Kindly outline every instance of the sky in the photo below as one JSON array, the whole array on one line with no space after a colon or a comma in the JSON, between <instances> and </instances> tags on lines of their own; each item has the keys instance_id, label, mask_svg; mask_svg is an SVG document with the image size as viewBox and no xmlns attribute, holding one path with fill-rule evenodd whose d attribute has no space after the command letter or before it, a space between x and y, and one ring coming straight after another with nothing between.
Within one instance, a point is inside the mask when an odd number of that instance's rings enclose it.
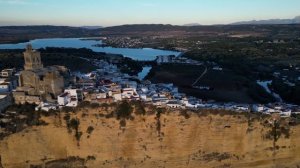
<instances>
[{"instance_id":1,"label":"sky","mask_svg":"<svg viewBox=\"0 0 300 168\"><path fill-rule=\"evenodd\" d=\"M226 24L239 21L270 19L286 19L293 18L300 15L300 0L0 0L0 25L57 25L80 26L110 26L128 24L168 24L179 25L193 23L197 23L205 25L218 24Z\"/></svg>"}]
</instances>

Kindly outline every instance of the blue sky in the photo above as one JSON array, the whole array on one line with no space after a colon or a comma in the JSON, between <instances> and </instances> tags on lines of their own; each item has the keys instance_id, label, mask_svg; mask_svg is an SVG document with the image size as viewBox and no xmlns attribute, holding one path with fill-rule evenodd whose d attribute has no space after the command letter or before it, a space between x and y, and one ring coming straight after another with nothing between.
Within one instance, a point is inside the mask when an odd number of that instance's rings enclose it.
<instances>
[{"instance_id":1,"label":"blue sky","mask_svg":"<svg viewBox=\"0 0 300 168\"><path fill-rule=\"evenodd\" d=\"M300 0L0 0L0 25L39 25L43 24L64 25L76 26L89 25L97 25L106 26L126 24L162 23L165 24L176 24L178 25L190 23L211 24L224 24L238 21L267 19L276 18L292 18L300 14Z\"/></svg>"}]
</instances>

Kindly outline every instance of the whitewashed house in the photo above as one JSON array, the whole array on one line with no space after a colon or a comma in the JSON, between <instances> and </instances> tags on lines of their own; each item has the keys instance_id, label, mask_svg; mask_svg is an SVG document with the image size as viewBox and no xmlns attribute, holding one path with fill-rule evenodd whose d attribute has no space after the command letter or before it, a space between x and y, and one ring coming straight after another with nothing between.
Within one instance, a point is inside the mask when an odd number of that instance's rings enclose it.
<instances>
[{"instance_id":1,"label":"whitewashed house","mask_svg":"<svg viewBox=\"0 0 300 168\"><path fill-rule=\"evenodd\" d=\"M157 56L156 61L158 64L168 63L172 63L175 57L174 55L159 55L161 56Z\"/></svg>"},{"instance_id":2,"label":"whitewashed house","mask_svg":"<svg viewBox=\"0 0 300 168\"><path fill-rule=\"evenodd\" d=\"M280 114L282 117L290 117L292 113L293 112L289 109L288 109L281 111Z\"/></svg>"},{"instance_id":3,"label":"whitewashed house","mask_svg":"<svg viewBox=\"0 0 300 168\"><path fill-rule=\"evenodd\" d=\"M265 108L264 106L259 104L256 104L252 106L253 111L256 112L262 112L266 109Z\"/></svg>"},{"instance_id":4,"label":"whitewashed house","mask_svg":"<svg viewBox=\"0 0 300 168\"><path fill-rule=\"evenodd\" d=\"M35 108L36 111L40 110L48 112L51 110L57 110L58 108L56 107L58 106L53 104L41 102L40 105Z\"/></svg>"},{"instance_id":5,"label":"whitewashed house","mask_svg":"<svg viewBox=\"0 0 300 168\"><path fill-rule=\"evenodd\" d=\"M179 101L175 100L171 100L167 102L166 105L171 108L182 108L183 107L181 103Z\"/></svg>"},{"instance_id":6,"label":"whitewashed house","mask_svg":"<svg viewBox=\"0 0 300 168\"><path fill-rule=\"evenodd\" d=\"M114 93L112 96L115 102L120 101L122 101L122 94L120 93Z\"/></svg>"},{"instance_id":7,"label":"whitewashed house","mask_svg":"<svg viewBox=\"0 0 300 168\"><path fill-rule=\"evenodd\" d=\"M65 89L64 93L62 93L62 94L58 96L57 101L59 105L59 106L76 107L78 106L79 101L82 101L83 99L83 93L81 89Z\"/></svg>"},{"instance_id":8,"label":"whitewashed house","mask_svg":"<svg viewBox=\"0 0 300 168\"><path fill-rule=\"evenodd\" d=\"M57 101L59 106L65 106L69 103L71 98L69 93L66 92L58 96Z\"/></svg>"},{"instance_id":9,"label":"whitewashed house","mask_svg":"<svg viewBox=\"0 0 300 168\"><path fill-rule=\"evenodd\" d=\"M131 99L138 100L140 98L138 93L137 93L135 88L123 88L122 91L122 99Z\"/></svg>"},{"instance_id":10,"label":"whitewashed house","mask_svg":"<svg viewBox=\"0 0 300 168\"><path fill-rule=\"evenodd\" d=\"M78 101L82 101L83 99L83 91L80 89L65 89L65 91L63 92L69 93L71 98L76 99Z\"/></svg>"}]
</instances>

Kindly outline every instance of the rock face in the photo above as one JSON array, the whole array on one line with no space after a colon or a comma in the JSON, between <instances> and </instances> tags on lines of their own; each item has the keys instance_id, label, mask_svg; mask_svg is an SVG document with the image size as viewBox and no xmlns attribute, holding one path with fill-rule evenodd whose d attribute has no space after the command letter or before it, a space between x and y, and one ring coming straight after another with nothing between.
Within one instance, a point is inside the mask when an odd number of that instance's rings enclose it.
<instances>
[{"instance_id":1,"label":"rock face","mask_svg":"<svg viewBox=\"0 0 300 168\"><path fill-rule=\"evenodd\" d=\"M71 118L77 117L80 122L78 129L80 136L76 136L74 129L67 129L64 114L43 118L48 124L47 126L31 127L19 133L11 135L0 142L1 165L6 168L14 168L45 167L49 168L70 167L83 167L94 168L105 167L109 168L114 167L134 167L138 168L143 167L150 168L154 167L177 168L222 167L263 167L300 167L300 126L296 126L290 127L288 133L276 134L277 138L273 139L272 128L265 125L268 124L266 119L251 120L247 117L243 115L201 115L194 113L187 113L181 116L179 112L169 112L159 115L134 116L134 119L128 120L124 123L114 118L107 118L102 116L98 110L85 110L85 113L80 112L76 114L72 114Z\"/></svg>"}]
</instances>

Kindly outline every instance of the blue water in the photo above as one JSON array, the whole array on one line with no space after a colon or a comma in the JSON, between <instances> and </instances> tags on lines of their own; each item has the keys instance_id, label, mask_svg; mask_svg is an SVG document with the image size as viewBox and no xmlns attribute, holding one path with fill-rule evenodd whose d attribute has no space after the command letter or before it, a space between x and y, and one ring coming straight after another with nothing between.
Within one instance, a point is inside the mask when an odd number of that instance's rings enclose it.
<instances>
[{"instance_id":1,"label":"blue water","mask_svg":"<svg viewBox=\"0 0 300 168\"><path fill-rule=\"evenodd\" d=\"M138 74L138 78L141 80L145 80L144 79L148 74L152 68L151 66L147 66L143 67L143 70Z\"/></svg>"},{"instance_id":2,"label":"blue water","mask_svg":"<svg viewBox=\"0 0 300 168\"><path fill-rule=\"evenodd\" d=\"M0 44L0 49L25 49L25 48L28 43L31 43L34 49L36 49L48 47L55 47L76 48L86 48L91 49L96 52L102 52L116 54L121 54L127 57L131 58L135 60L153 60L159 55L173 55L177 56L181 54L180 52L171 51L154 49L149 48L137 49L123 48L101 47L95 47L94 45L98 44L102 44L102 41L90 40L81 40L81 38L53 38L51 39L41 39L31 40L30 42L14 44Z\"/></svg>"}]
</instances>

